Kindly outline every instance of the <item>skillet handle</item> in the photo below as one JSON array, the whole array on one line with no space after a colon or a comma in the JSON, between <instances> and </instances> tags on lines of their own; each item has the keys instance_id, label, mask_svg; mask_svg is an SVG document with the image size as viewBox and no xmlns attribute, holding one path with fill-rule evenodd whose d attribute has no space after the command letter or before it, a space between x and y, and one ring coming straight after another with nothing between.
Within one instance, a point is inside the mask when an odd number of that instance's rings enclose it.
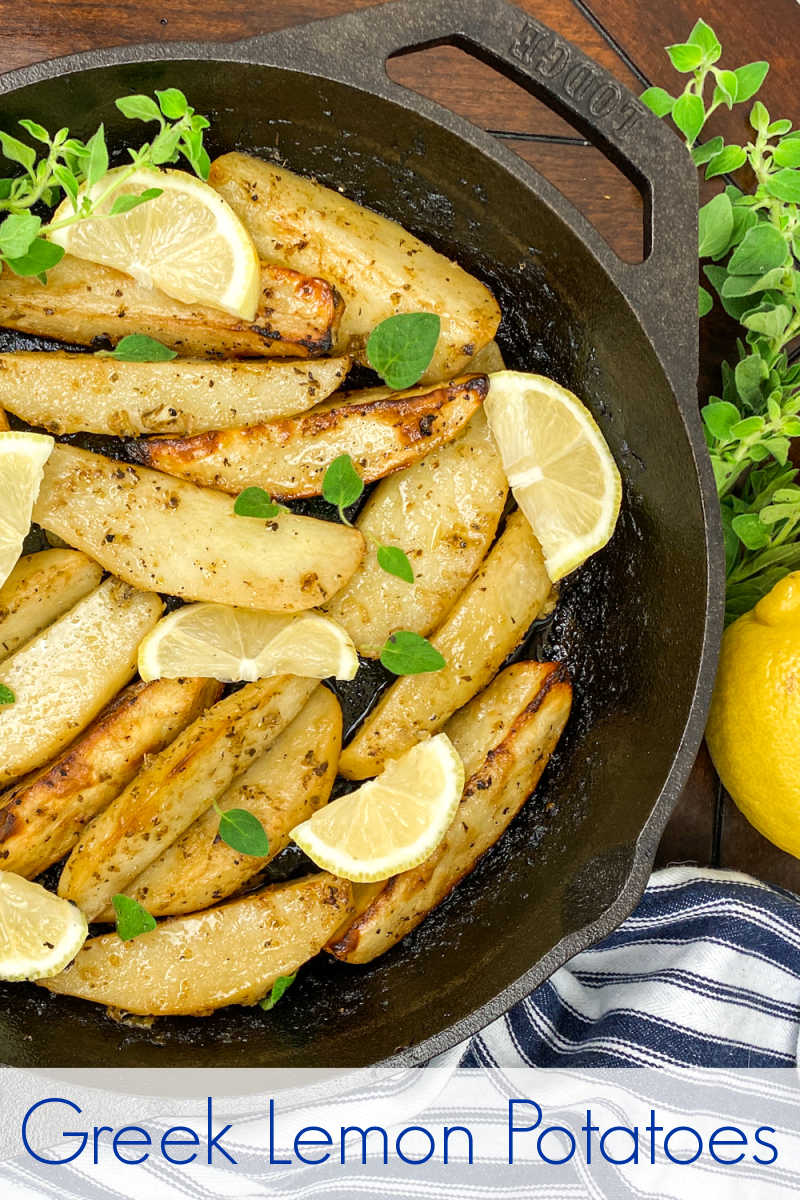
<instances>
[{"instance_id":1,"label":"skillet handle","mask_svg":"<svg viewBox=\"0 0 800 1200\"><path fill-rule=\"evenodd\" d=\"M249 43L268 59L280 51L280 61L375 92L408 105L410 92L389 79L384 66L390 56L439 44L459 45L530 91L578 129L638 186L644 197L645 259L641 264L623 263L576 210L572 222L642 318L687 419L697 420L697 173L680 140L610 73L567 40L506 0L396 0L382 5L251 39ZM434 119L443 109L414 93L414 108Z\"/></svg>"}]
</instances>

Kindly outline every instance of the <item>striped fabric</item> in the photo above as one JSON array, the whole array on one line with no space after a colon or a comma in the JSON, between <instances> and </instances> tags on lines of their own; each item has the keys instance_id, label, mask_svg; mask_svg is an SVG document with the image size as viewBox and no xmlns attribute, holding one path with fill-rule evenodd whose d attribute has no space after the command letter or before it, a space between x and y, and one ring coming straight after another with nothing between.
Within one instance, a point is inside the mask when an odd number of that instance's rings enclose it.
<instances>
[{"instance_id":1,"label":"striped fabric","mask_svg":"<svg viewBox=\"0 0 800 1200\"><path fill-rule=\"evenodd\" d=\"M533 994L471 1041L461 1061L468 1066L519 1065L590 1067L697 1065L721 1067L785 1067L795 1065L800 1024L800 898L737 873L678 867L655 873L636 912L603 943L578 955Z\"/></svg>"},{"instance_id":2,"label":"striped fabric","mask_svg":"<svg viewBox=\"0 0 800 1200\"><path fill-rule=\"evenodd\" d=\"M800 1087L796 1071L744 1072L741 1068L794 1068L800 1022L800 899L737 873L674 868L655 874L637 911L605 943L579 954L530 997L469 1042L437 1058L427 1069L360 1075L338 1084L329 1100L302 1090L277 1095L286 1134L306 1124L384 1125L389 1129L456 1122L474 1130L481 1151L476 1162L406 1167L396 1161L333 1162L317 1167L270 1164L265 1146L265 1095L220 1095L214 1104L215 1130L232 1123L224 1142L236 1158L236 1167L219 1160L175 1169L155 1157L140 1167L123 1167L104 1149L96 1165L84 1159L58 1167L40 1165L14 1148L0 1164L0 1196L18 1200L180 1200L353 1197L365 1200L450 1197L480 1200L491 1194L522 1200L638 1199L657 1195L665 1200L728 1200L733 1189L748 1200L777 1200L800 1193ZM579 1155L558 1169L542 1164L531 1141L520 1146L520 1162L511 1170L505 1160L507 1098L535 1094L549 1118L578 1137L589 1099L594 1117L606 1127L635 1122L641 1130L652 1106L666 1126L701 1130L707 1147L714 1127L735 1123L752 1135L756 1125L770 1124L782 1157L763 1166L750 1155L732 1172L702 1157L686 1167L658 1161L647 1177L632 1163L595 1161L590 1171ZM123 1096L62 1083L56 1094L73 1096L86 1114L116 1127L137 1120L158 1136L172 1124L205 1128L205 1096L216 1090L210 1074L194 1100ZM3 1116L18 1112L48 1093L49 1083L27 1071L2 1072ZM518 1072L529 1065L562 1068L557 1071ZM597 1071L609 1067L660 1068L656 1070ZM686 1066L716 1069L686 1073ZM54 1131L51 1145L64 1146Z\"/></svg>"}]
</instances>

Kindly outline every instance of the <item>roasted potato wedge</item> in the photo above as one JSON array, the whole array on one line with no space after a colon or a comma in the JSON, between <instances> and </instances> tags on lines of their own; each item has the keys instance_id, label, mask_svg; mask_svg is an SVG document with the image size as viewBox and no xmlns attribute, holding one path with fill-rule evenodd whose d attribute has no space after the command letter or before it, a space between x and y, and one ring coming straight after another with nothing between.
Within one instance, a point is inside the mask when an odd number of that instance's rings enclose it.
<instances>
[{"instance_id":1,"label":"roasted potato wedge","mask_svg":"<svg viewBox=\"0 0 800 1200\"><path fill-rule=\"evenodd\" d=\"M0 662L45 627L62 615L97 586L102 578L102 569L84 554L70 549L50 549L22 557L0 589Z\"/></svg>"},{"instance_id":2,"label":"roasted potato wedge","mask_svg":"<svg viewBox=\"0 0 800 1200\"><path fill-rule=\"evenodd\" d=\"M493 340L480 349L471 359L469 363L469 371L489 374L505 369L505 363L497 342Z\"/></svg>"},{"instance_id":3,"label":"roasted potato wedge","mask_svg":"<svg viewBox=\"0 0 800 1200\"><path fill-rule=\"evenodd\" d=\"M337 348L365 360L365 338L385 318L400 312L429 311L440 314L441 332L435 355L424 377L425 381L444 380L464 371L471 356L494 337L501 311L488 289L474 277L390 220L315 182L268 162L238 153L227 153L212 163L209 181L232 206L251 233L262 261L282 264L330 280L345 299L345 308L338 331Z\"/></svg>"},{"instance_id":4,"label":"roasted potato wedge","mask_svg":"<svg viewBox=\"0 0 800 1200\"><path fill-rule=\"evenodd\" d=\"M356 523L367 539L403 548L415 572L412 585L382 570L375 555L367 555L353 578L326 607L329 614L346 628L361 655L376 658L390 633L399 629L414 631L424 636L436 628L482 562L492 542L505 505L508 488L501 461L482 411L477 411L457 439L442 446L412 466L381 481L373 491Z\"/></svg>"},{"instance_id":5,"label":"roasted potato wedge","mask_svg":"<svg viewBox=\"0 0 800 1200\"><path fill-rule=\"evenodd\" d=\"M248 684L214 705L178 735L168 747L150 761L117 798L92 821L65 864L59 884L59 894L76 902L90 920L108 911L113 895L125 889L220 796L257 756L265 752L288 723L293 720L317 684L312 680L282 675Z\"/></svg>"},{"instance_id":6,"label":"roasted potato wedge","mask_svg":"<svg viewBox=\"0 0 800 1200\"><path fill-rule=\"evenodd\" d=\"M288 845L290 830L326 803L336 776L341 743L342 717L338 700L326 687L318 686L304 707L267 752L239 777L219 800L219 809L243 809L258 817L268 836L271 850L265 859L240 854L218 838L220 815L213 807L207 810L140 875L128 887L126 892L156 916L191 912L203 909L234 894ZM111 919L110 911L102 917Z\"/></svg>"},{"instance_id":7,"label":"roasted potato wedge","mask_svg":"<svg viewBox=\"0 0 800 1200\"><path fill-rule=\"evenodd\" d=\"M342 754L339 770L348 779L362 779L378 774L388 760L398 757L418 741L440 730L451 715L491 681L504 659L517 647L548 598L551 589L540 548L523 514L518 510L509 517L506 528L470 584L466 587L431 640L447 661L439 672L401 677L382 696Z\"/></svg>"},{"instance_id":8,"label":"roasted potato wedge","mask_svg":"<svg viewBox=\"0 0 800 1200\"><path fill-rule=\"evenodd\" d=\"M261 486L273 496L285 499L320 495L327 466L341 454L349 453L362 479L368 483L419 460L427 451L453 439L481 404L489 387L485 376L476 376L430 389L416 389L412 396L397 392L390 398L361 404L351 403L251 427L201 434L191 438L153 438L130 443L128 458L200 484L237 494L250 485Z\"/></svg>"},{"instance_id":9,"label":"roasted potato wedge","mask_svg":"<svg viewBox=\"0 0 800 1200\"><path fill-rule=\"evenodd\" d=\"M390 879L345 930L338 930L328 950L338 958L356 964L369 962L398 942L421 922L474 867L481 856L496 842L533 791L567 721L571 703L571 688L558 664L525 663L514 669L515 679L505 680L506 671L481 695L444 727L471 767L459 807L448 832L436 851L422 864Z\"/></svg>"},{"instance_id":10,"label":"roasted potato wedge","mask_svg":"<svg viewBox=\"0 0 800 1200\"><path fill-rule=\"evenodd\" d=\"M25 422L61 435L83 431L118 436L137 436L143 434L192 434L267 421L308 410L338 388L348 372L350 359L343 357L303 362L275 360L240 360L211 362L199 359L178 359L168 362L130 362L85 355L36 351L0 354L0 402Z\"/></svg>"},{"instance_id":11,"label":"roasted potato wedge","mask_svg":"<svg viewBox=\"0 0 800 1200\"><path fill-rule=\"evenodd\" d=\"M123 691L70 747L33 778L28 778L0 798L0 868L32 879L69 852L79 839L85 825L123 790L142 766L147 756L159 753L221 693L222 685L210 679L166 679L145 683L138 681Z\"/></svg>"},{"instance_id":12,"label":"roasted potato wedge","mask_svg":"<svg viewBox=\"0 0 800 1200\"><path fill-rule=\"evenodd\" d=\"M0 431L7 431L9 428L9 424L4 410L0 408Z\"/></svg>"},{"instance_id":13,"label":"roasted potato wedge","mask_svg":"<svg viewBox=\"0 0 800 1200\"><path fill-rule=\"evenodd\" d=\"M79 997L131 1013L146 1015L205 1015L228 1004L254 1004L266 995L278 977L290 975L319 951L346 914L351 904L351 884L328 874L321 873L287 883L278 884L204 912L168 919L150 932L123 943L115 932L88 940L73 961L61 974L38 982L51 992Z\"/></svg>"},{"instance_id":14,"label":"roasted potato wedge","mask_svg":"<svg viewBox=\"0 0 800 1200\"><path fill-rule=\"evenodd\" d=\"M363 535L341 524L286 514L268 523L234 515L231 497L67 445L56 445L48 460L33 517L42 527L91 555L98 563L130 583L193 600L206 600L278 612L303 610L327 601L353 574L364 553Z\"/></svg>"},{"instance_id":15,"label":"roasted potato wedge","mask_svg":"<svg viewBox=\"0 0 800 1200\"><path fill-rule=\"evenodd\" d=\"M148 334L186 357L317 357L331 352L342 309L341 297L326 280L304 276L283 266L262 265L261 295L255 321L250 325L222 311L198 305L186 305L111 268L66 256L48 272L46 286L33 276L21 277L8 270L0 278L0 326L90 346L110 341L114 343L132 333Z\"/></svg>"},{"instance_id":16,"label":"roasted potato wedge","mask_svg":"<svg viewBox=\"0 0 800 1200\"><path fill-rule=\"evenodd\" d=\"M80 734L135 673L139 643L157 621L164 607L158 595L138 591L117 579L108 579L2 663L2 682L14 693L15 703L0 707L0 785L9 783L49 761Z\"/></svg>"}]
</instances>

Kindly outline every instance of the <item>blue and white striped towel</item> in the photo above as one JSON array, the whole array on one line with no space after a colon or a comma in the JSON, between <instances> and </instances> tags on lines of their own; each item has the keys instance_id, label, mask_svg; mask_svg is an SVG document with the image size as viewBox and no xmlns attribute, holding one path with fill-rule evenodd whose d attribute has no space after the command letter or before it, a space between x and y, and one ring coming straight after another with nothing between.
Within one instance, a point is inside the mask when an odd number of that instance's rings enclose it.
<instances>
[{"instance_id":1,"label":"blue and white striped towel","mask_svg":"<svg viewBox=\"0 0 800 1200\"><path fill-rule=\"evenodd\" d=\"M80 1161L59 1167L43 1166L7 1146L0 1168L0 1195L16 1200L208 1200L213 1197L280 1198L384 1200L387 1196L481 1200L488 1194L546 1200L575 1200L585 1196L633 1200L656 1194L663 1200L726 1200L732 1186L730 1171L701 1160L689 1166L656 1165L656 1177L644 1179L634 1166L572 1162L556 1171L530 1158L524 1174L503 1167L505 1097L517 1095L514 1067L549 1066L563 1069L535 1073L537 1095L562 1126L578 1130L588 1097L610 1126L659 1104L671 1126L756 1125L769 1115L785 1150L770 1172L748 1161L737 1168L737 1187L748 1200L778 1200L800 1193L800 1089L795 1071L783 1071L774 1081L740 1067L794 1068L800 1027L800 898L736 873L679 867L655 873L637 911L605 943L579 954L527 999L472 1040L433 1061L429 1069L388 1074L337 1093L334 1105L337 1122L398 1127L436 1121L465 1123L479 1131L489 1149L482 1162L459 1173L431 1163L427 1169L380 1163L270 1166L266 1154L264 1096L222 1096L215 1103L216 1121L234 1123L226 1142L238 1166L199 1164L177 1170L154 1158L141 1167L122 1167L103 1151L97 1165ZM205 1097L216 1089L211 1076L202 1081L198 1101L126 1096L61 1085L92 1117L116 1126L138 1121L157 1134L176 1122L203 1130ZM4 1071L0 1107L5 1120L47 1093L48 1083L24 1071ZM289 1093L279 1101L284 1116L298 1128L326 1117L319 1100ZM595 1072L592 1068L657 1067L657 1071ZM685 1067L717 1068L687 1074ZM486 1073L458 1068L495 1067Z\"/></svg>"},{"instance_id":2,"label":"blue and white striped towel","mask_svg":"<svg viewBox=\"0 0 800 1200\"><path fill-rule=\"evenodd\" d=\"M522 1065L592 1067L688 1065L723 1067L784 1067L796 1064L800 1026L800 898L738 873L675 866L654 874L642 901L632 916L603 943L576 956L547 982L468 1044L463 1059L464 1065Z\"/></svg>"}]
</instances>

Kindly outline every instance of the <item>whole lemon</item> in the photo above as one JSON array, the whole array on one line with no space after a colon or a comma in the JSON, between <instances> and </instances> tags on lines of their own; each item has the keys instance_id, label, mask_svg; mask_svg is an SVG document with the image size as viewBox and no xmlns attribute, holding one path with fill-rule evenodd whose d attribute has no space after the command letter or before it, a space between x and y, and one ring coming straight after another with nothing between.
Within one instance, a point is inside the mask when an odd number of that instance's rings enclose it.
<instances>
[{"instance_id":1,"label":"whole lemon","mask_svg":"<svg viewBox=\"0 0 800 1200\"><path fill-rule=\"evenodd\" d=\"M795 572L780 580L753 610L735 621L723 635L720 662L706 735L715 769L738 807L757 830L782 849L800 858L800 572Z\"/></svg>"}]
</instances>

